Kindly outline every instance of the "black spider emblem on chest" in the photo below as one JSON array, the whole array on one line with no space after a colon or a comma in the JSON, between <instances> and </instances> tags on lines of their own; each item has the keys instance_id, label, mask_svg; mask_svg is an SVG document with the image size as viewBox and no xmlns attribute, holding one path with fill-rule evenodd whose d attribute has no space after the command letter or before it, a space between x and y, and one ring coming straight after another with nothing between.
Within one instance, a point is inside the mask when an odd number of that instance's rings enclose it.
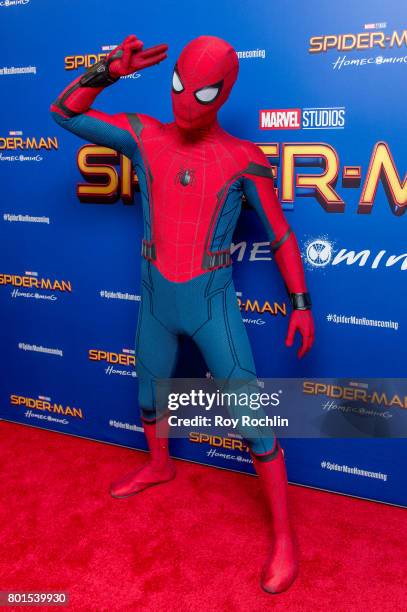
<instances>
[{"instance_id":1,"label":"black spider emblem on chest","mask_svg":"<svg viewBox=\"0 0 407 612\"><path fill-rule=\"evenodd\" d=\"M175 175L175 183L180 183L182 186L187 187L188 185L192 186L195 182L196 178L195 175L195 171L192 169L187 169L181 168L179 172Z\"/></svg>"}]
</instances>

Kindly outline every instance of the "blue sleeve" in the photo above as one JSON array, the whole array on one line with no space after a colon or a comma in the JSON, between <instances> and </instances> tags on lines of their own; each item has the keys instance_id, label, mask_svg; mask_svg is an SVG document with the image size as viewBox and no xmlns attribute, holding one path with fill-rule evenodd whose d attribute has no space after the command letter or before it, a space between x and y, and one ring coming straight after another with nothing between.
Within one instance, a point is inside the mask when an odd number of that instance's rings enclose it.
<instances>
[{"instance_id":1,"label":"blue sleeve","mask_svg":"<svg viewBox=\"0 0 407 612\"><path fill-rule=\"evenodd\" d=\"M55 121L62 127L91 143L108 147L120 152L129 158L132 159L137 148L137 142L127 127L128 121L125 113L121 113L114 115L110 115L97 111L91 110L72 117L64 117L56 111L51 113Z\"/></svg>"}]
</instances>

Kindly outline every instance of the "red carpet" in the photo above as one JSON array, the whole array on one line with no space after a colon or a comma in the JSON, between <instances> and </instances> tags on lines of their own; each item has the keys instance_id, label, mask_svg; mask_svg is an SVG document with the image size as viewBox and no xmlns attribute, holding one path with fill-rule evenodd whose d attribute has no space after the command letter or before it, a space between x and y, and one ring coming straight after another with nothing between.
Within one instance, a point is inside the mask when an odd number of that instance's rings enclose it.
<instances>
[{"instance_id":1,"label":"red carpet","mask_svg":"<svg viewBox=\"0 0 407 612\"><path fill-rule=\"evenodd\" d=\"M268 544L265 511L257 478L177 461L178 475L176 480L126 500L114 500L107 494L110 480L145 460L143 453L0 421L2 482L0 569L0 590L56 590L69 592L71 610L219 611L223 612L276 610L303 611L332 610L336 611L407 610L406 581L406 513L401 509L298 487L290 486L291 504L301 550L301 574L289 592L276 596L263 594L259 586L259 575ZM39 610L25 607L17 610Z\"/></svg>"}]
</instances>

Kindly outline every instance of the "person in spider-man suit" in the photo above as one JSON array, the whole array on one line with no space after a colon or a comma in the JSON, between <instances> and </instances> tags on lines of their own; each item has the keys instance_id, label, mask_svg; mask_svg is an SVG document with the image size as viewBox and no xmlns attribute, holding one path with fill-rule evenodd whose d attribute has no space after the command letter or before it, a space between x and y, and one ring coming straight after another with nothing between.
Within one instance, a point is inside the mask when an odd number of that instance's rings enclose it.
<instances>
[{"instance_id":1,"label":"person in spider-man suit","mask_svg":"<svg viewBox=\"0 0 407 612\"><path fill-rule=\"evenodd\" d=\"M215 379L243 379L256 376L255 366L246 331L239 310L232 278L230 248L233 232L240 213L243 193L265 226L274 256L287 288L293 308L290 319L286 344L292 346L296 330L302 335L300 358L312 347L314 329L301 258L296 240L283 214L275 192L271 167L261 149L253 143L233 137L220 127L216 114L227 99L238 74L238 55L226 41L212 36L201 36L191 41L182 51L173 71L172 88L173 122L165 123L144 114L124 112L112 115L90 108L97 94L124 76L162 61L166 56L166 44L144 49L142 41L131 35L120 45L66 88L51 107L54 118L63 127L87 140L119 151L131 160L139 179L144 221L144 238L142 242L142 298L136 336L137 371L139 382L139 400L150 456L146 465L123 477L112 485L111 492L114 497L126 497L153 485L171 480L176 475L168 450L168 421L166 413L158 413L154 391L155 380L170 378L174 371L180 334L191 336L199 349ZM262 575L262 586L267 592L278 593L289 587L298 572L297 553L287 505L287 481L283 453L272 432L268 437L247 435L247 440L256 470L263 482L272 517L274 536L273 545Z\"/></svg>"}]
</instances>

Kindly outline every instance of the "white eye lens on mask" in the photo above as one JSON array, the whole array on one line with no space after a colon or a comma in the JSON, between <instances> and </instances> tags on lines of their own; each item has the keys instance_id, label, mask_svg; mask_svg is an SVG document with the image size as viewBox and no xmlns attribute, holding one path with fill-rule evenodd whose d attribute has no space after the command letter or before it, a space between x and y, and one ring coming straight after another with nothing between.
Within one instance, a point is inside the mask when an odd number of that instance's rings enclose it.
<instances>
[{"instance_id":1,"label":"white eye lens on mask","mask_svg":"<svg viewBox=\"0 0 407 612\"><path fill-rule=\"evenodd\" d=\"M195 96L199 102L205 103L209 103L213 101L217 96L219 92L220 88L215 86L209 86L211 87L206 87L201 89L196 92L195 91Z\"/></svg>"},{"instance_id":2,"label":"white eye lens on mask","mask_svg":"<svg viewBox=\"0 0 407 612\"><path fill-rule=\"evenodd\" d=\"M177 72L175 69L173 73L172 86L174 92L178 93L182 92L184 88Z\"/></svg>"}]
</instances>

